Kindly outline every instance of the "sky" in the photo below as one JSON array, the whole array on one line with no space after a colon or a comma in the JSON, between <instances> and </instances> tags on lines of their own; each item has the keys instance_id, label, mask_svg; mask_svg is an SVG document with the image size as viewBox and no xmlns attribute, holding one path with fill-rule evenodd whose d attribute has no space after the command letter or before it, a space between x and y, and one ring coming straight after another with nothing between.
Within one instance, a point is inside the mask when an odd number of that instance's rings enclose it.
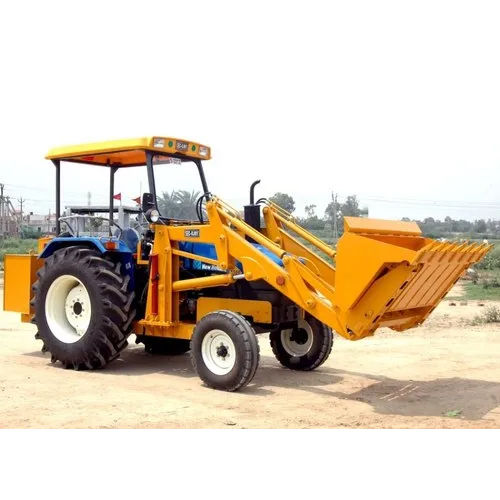
<instances>
[{"instance_id":1,"label":"sky","mask_svg":"<svg viewBox=\"0 0 500 500\"><path fill-rule=\"evenodd\" d=\"M0 138L1 142L0 181L13 199L25 198L25 209L39 214L54 209L54 167L43 156L53 146L152 135L180 137L211 145L213 158L204 166L211 191L237 207L247 203L251 181L261 179L256 195L269 197L278 190L293 195L299 216L307 204L315 204L321 216L334 190L341 200L355 193L372 217L393 219L449 216L462 219L500 218L500 6L497 2L391 1L223 2L115 1L45 2L10 2L3 4L0 19ZM64 165L62 174L63 204L86 204L89 191L93 203L107 203L107 169ZM116 191L122 193L125 202L147 189L139 168L117 173ZM173 189L167 180L158 190Z\"/></svg>"}]
</instances>

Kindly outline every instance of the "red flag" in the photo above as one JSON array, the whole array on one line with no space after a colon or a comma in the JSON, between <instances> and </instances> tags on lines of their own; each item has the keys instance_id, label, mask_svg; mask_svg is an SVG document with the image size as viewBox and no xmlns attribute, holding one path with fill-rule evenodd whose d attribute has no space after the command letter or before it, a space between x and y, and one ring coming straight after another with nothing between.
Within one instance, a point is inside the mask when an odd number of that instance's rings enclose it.
<instances>
[{"instance_id":1,"label":"red flag","mask_svg":"<svg viewBox=\"0 0 500 500\"><path fill-rule=\"evenodd\" d=\"M121 193L119 193L115 195L114 194L113 199L114 199L122 201L121 200Z\"/></svg>"},{"instance_id":2,"label":"red flag","mask_svg":"<svg viewBox=\"0 0 500 500\"><path fill-rule=\"evenodd\" d=\"M141 203L141 198L140 196L131 200L135 201L139 206Z\"/></svg>"}]
</instances>

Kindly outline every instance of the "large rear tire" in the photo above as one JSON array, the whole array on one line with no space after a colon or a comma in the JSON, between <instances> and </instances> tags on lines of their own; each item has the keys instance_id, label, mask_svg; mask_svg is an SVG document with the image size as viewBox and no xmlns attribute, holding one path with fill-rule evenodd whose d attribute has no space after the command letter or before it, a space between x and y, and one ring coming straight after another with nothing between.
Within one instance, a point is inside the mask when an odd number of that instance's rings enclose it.
<instances>
[{"instance_id":1,"label":"large rear tire","mask_svg":"<svg viewBox=\"0 0 500 500\"><path fill-rule=\"evenodd\" d=\"M134 292L128 290L129 276L121 272L121 265L105 258L95 250L78 246L71 246L56 251L47 259L38 274L38 281L33 285L35 313L34 322L39 329L35 337L43 341L42 351L50 351L52 362L60 361L65 368L72 368L76 370L101 368L117 357L122 350L128 345L127 338L130 333L135 313L134 304Z\"/></svg>"},{"instance_id":2,"label":"large rear tire","mask_svg":"<svg viewBox=\"0 0 500 500\"><path fill-rule=\"evenodd\" d=\"M326 361L332 351L333 343L333 333L331 329L310 315L306 314L304 319L299 319L296 327L278 330L271 332L270 337L270 341L273 352L277 360L285 367L294 370L307 371L314 370Z\"/></svg>"},{"instance_id":3,"label":"large rear tire","mask_svg":"<svg viewBox=\"0 0 500 500\"><path fill-rule=\"evenodd\" d=\"M234 391L248 384L254 376L259 362L259 347L255 332L252 327L244 317L231 311L222 310L205 315L195 327L191 341L191 358L193 366L199 376L209 387L227 391Z\"/></svg>"}]
</instances>

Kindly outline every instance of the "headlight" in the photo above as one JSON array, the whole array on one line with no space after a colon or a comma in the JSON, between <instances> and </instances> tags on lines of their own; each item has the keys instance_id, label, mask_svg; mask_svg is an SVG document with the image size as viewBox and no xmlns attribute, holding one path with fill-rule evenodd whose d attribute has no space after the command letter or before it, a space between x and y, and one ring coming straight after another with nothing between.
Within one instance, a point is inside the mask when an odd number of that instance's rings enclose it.
<instances>
[{"instance_id":1,"label":"headlight","mask_svg":"<svg viewBox=\"0 0 500 500\"><path fill-rule=\"evenodd\" d=\"M202 156L208 156L209 150L209 148L205 146L199 146L199 154Z\"/></svg>"},{"instance_id":2,"label":"headlight","mask_svg":"<svg viewBox=\"0 0 500 500\"><path fill-rule=\"evenodd\" d=\"M157 209L150 209L145 214L148 221L154 223L158 222L160 215Z\"/></svg>"},{"instance_id":3,"label":"headlight","mask_svg":"<svg viewBox=\"0 0 500 500\"><path fill-rule=\"evenodd\" d=\"M158 148L164 148L165 144L165 140L162 138L154 138L153 141L153 147Z\"/></svg>"}]
</instances>

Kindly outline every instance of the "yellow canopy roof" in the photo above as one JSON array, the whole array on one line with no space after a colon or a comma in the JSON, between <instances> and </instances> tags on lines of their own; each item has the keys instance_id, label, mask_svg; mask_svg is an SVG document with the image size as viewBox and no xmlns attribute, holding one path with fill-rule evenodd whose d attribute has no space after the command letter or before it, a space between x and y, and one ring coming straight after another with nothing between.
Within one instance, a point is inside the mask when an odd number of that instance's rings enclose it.
<instances>
[{"instance_id":1,"label":"yellow canopy roof","mask_svg":"<svg viewBox=\"0 0 500 500\"><path fill-rule=\"evenodd\" d=\"M146 161L145 150L176 156L186 160L197 159L207 160L211 158L211 152L209 147L190 141L168 137L156 137L150 137L118 140L94 143L66 146L51 149L46 155L46 159L58 159L62 161L67 161L106 166L116 166L123 167L144 165Z\"/></svg>"}]
</instances>

